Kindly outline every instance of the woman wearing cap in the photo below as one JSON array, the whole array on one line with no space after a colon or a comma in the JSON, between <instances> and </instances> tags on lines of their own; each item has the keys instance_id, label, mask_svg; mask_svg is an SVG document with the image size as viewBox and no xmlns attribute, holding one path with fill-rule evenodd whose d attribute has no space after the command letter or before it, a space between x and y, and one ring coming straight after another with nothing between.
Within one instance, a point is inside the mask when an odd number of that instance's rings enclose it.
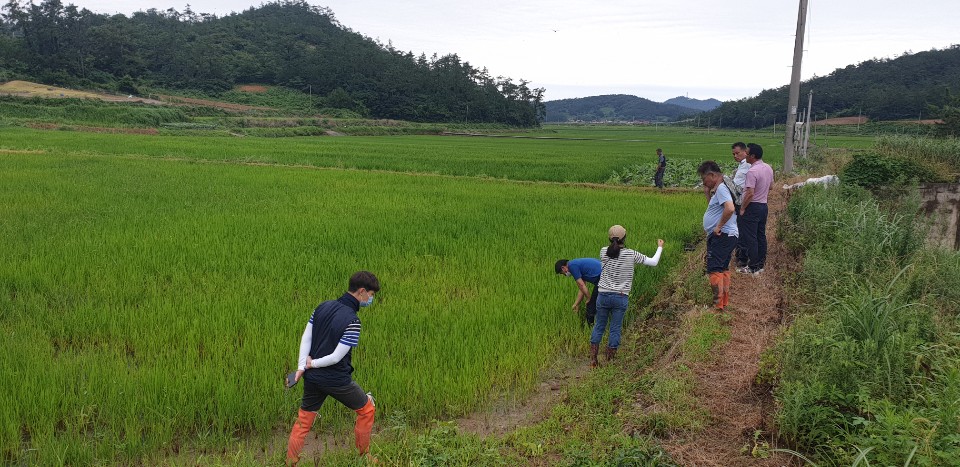
<instances>
[{"instance_id":1,"label":"woman wearing cap","mask_svg":"<svg viewBox=\"0 0 960 467\"><path fill-rule=\"evenodd\" d=\"M595 368L598 364L597 356L600 344L608 322L610 326L606 354L608 361L613 360L620 342L622 323L628 303L628 297L632 286L635 264L642 264L653 267L658 264L662 251L664 242L661 238L657 240L658 247L653 257L648 257L634 250L625 247L626 230L621 225L614 225L609 230L608 234L610 245L600 250L602 270L598 285L597 313L591 339L591 366Z\"/></svg>"}]
</instances>

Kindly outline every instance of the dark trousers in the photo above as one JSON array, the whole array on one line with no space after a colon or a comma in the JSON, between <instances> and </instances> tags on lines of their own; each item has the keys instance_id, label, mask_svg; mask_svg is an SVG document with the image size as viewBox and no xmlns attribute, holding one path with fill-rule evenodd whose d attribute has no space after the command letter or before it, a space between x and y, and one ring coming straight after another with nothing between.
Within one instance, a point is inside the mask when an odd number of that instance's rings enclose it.
<instances>
[{"instance_id":1,"label":"dark trousers","mask_svg":"<svg viewBox=\"0 0 960 467\"><path fill-rule=\"evenodd\" d=\"M336 387L330 387L320 386L304 380L304 390L302 398L301 409L311 412L318 412L325 400L328 396L333 398L352 410L357 410L363 407L367 402L369 397L359 385L353 380L349 385Z\"/></svg>"},{"instance_id":2,"label":"dark trousers","mask_svg":"<svg viewBox=\"0 0 960 467\"><path fill-rule=\"evenodd\" d=\"M764 267L767 254L767 249L766 228L768 212L768 207L766 203L750 203L746 208L745 212L739 225L743 225L740 234L741 244L746 251L746 256L748 261L747 266L753 270L757 270Z\"/></svg>"},{"instance_id":3,"label":"dark trousers","mask_svg":"<svg viewBox=\"0 0 960 467\"><path fill-rule=\"evenodd\" d=\"M733 237L723 232L719 236L711 232L707 232L707 239L706 266L707 273L722 272L728 270L731 256L733 250L737 244L737 237Z\"/></svg>"},{"instance_id":4,"label":"dark trousers","mask_svg":"<svg viewBox=\"0 0 960 467\"><path fill-rule=\"evenodd\" d=\"M598 294L598 286L595 284L593 284L593 289L586 307L585 320L588 325L593 326L595 321L596 311L596 305Z\"/></svg>"},{"instance_id":5,"label":"dark trousers","mask_svg":"<svg viewBox=\"0 0 960 467\"><path fill-rule=\"evenodd\" d=\"M742 221L743 217L738 215L736 221L739 233L741 232L735 252L736 264L737 267L744 267L748 265L747 251L746 247L743 243L743 238L742 233L745 228Z\"/></svg>"},{"instance_id":6,"label":"dark trousers","mask_svg":"<svg viewBox=\"0 0 960 467\"><path fill-rule=\"evenodd\" d=\"M654 179L655 186L662 189L664 186L663 181L665 169L661 168L656 171Z\"/></svg>"}]
</instances>

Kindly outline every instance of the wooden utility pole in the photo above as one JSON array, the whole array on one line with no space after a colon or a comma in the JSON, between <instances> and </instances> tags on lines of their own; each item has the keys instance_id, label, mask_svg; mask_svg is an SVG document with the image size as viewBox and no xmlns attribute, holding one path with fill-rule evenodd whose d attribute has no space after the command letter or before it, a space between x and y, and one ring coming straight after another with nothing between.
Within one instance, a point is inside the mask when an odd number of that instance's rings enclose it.
<instances>
[{"instance_id":1,"label":"wooden utility pole","mask_svg":"<svg viewBox=\"0 0 960 467\"><path fill-rule=\"evenodd\" d=\"M793 160L795 152L795 128L797 117L799 98L801 70L801 66L803 51L804 37L807 9L807 0L800 0L795 43L789 98L787 119L786 120L786 130L784 142L784 171L789 174L793 172Z\"/></svg>"}]
</instances>

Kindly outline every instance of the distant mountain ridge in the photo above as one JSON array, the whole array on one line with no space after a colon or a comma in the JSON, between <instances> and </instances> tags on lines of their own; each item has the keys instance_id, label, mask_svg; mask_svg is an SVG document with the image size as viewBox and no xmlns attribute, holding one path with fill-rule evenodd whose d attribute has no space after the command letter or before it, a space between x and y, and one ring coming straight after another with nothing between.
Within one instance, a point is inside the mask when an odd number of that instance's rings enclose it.
<instances>
[{"instance_id":1,"label":"distant mountain ridge","mask_svg":"<svg viewBox=\"0 0 960 467\"><path fill-rule=\"evenodd\" d=\"M940 109L960 93L960 43L946 48L913 53L906 53L895 58L874 59L836 69L829 74L802 82L800 88L801 110L805 110L810 90L813 91L813 115L816 119L863 116L875 120L888 120L932 118L940 117ZM725 126L744 128L763 128L778 122L783 125L787 112L789 84L777 88L764 90L754 97L724 102L721 106L709 112L707 118L721 119Z\"/></svg>"},{"instance_id":2,"label":"distant mountain ridge","mask_svg":"<svg viewBox=\"0 0 960 467\"><path fill-rule=\"evenodd\" d=\"M580 98L564 99L545 102L546 110L546 122L599 121L666 121L675 120L681 116L694 114L720 106L720 102L714 99L703 101L681 97L671 99L671 101L679 101L684 105L677 105L672 102L659 103L651 100L631 95L615 94ZM717 104L707 109L702 108L713 104Z\"/></svg>"},{"instance_id":3,"label":"distant mountain ridge","mask_svg":"<svg viewBox=\"0 0 960 467\"><path fill-rule=\"evenodd\" d=\"M712 110L720 106L722 102L713 98L703 100L682 96L678 96L664 101L664 104L670 104L693 109L700 111L707 111Z\"/></svg>"}]
</instances>

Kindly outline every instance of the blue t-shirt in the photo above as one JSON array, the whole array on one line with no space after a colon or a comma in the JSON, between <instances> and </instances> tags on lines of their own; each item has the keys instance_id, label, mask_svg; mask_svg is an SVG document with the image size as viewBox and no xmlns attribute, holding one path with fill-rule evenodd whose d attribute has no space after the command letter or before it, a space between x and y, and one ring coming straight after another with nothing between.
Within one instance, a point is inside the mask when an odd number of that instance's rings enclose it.
<instances>
[{"instance_id":1,"label":"blue t-shirt","mask_svg":"<svg viewBox=\"0 0 960 467\"><path fill-rule=\"evenodd\" d=\"M574 280L580 279L582 278L585 282L589 282L596 285L598 283L601 273L602 267L601 260L594 258L579 258L568 261L567 266Z\"/></svg>"},{"instance_id":2,"label":"blue t-shirt","mask_svg":"<svg viewBox=\"0 0 960 467\"><path fill-rule=\"evenodd\" d=\"M724 184L720 183L717 187L715 193L711 198L703 217L703 228L708 235L713 231L723 215L724 203L728 201L733 202L731 194ZM736 222L737 216L735 211L721 228L721 232L738 238L739 234Z\"/></svg>"}]
</instances>

